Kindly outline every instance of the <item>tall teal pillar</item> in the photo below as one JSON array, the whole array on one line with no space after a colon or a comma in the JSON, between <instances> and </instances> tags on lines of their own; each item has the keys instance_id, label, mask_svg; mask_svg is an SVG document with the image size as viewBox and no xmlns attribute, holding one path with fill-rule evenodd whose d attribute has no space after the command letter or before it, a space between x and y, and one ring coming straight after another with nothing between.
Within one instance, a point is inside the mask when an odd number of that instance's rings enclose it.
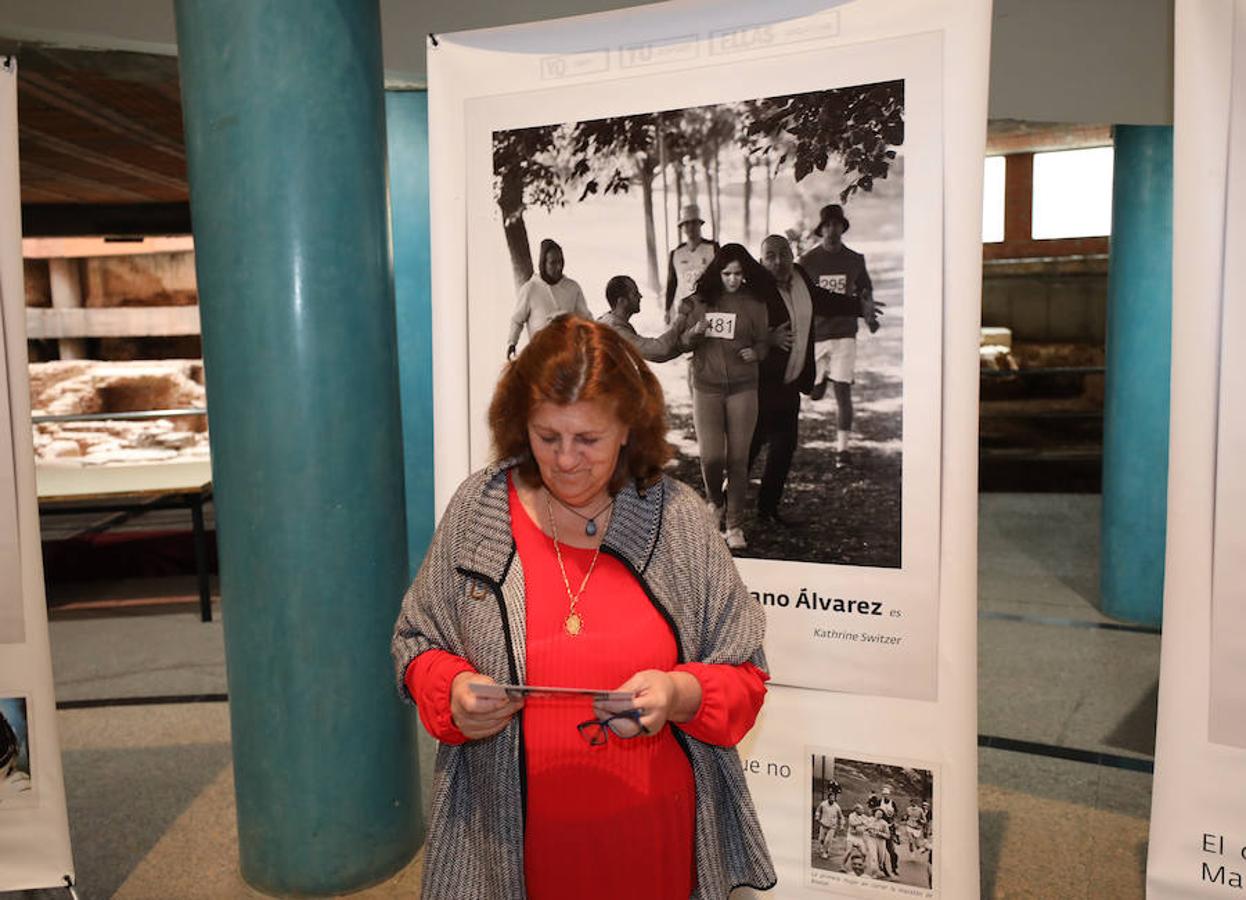
<instances>
[{"instance_id":1,"label":"tall teal pillar","mask_svg":"<svg viewBox=\"0 0 1246 900\"><path fill-rule=\"evenodd\" d=\"M1168 460L1172 295L1172 128L1168 126L1116 126L1107 334L1101 538L1101 605L1103 613L1122 620L1158 625L1162 616Z\"/></svg>"},{"instance_id":2,"label":"tall teal pillar","mask_svg":"<svg viewBox=\"0 0 1246 900\"><path fill-rule=\"evenodd\" d=\"M397 697L387 648L407 574L402 447L386 181L386 135L378 0L176 0L176 16L211 433L241 868L244 880L264 892L287 895L337 895L383 880L410 861L420 838L413 718Z\"/></svg>"},{"instance_id":3,"label":"tall teal pillar","mask_svg":"<svg viewBox=\"0 0 1246 900\"><path fill-rule=\"evenodd\" d=\"M387 91L386 102L398 357L401 390L408 556L412 578L423 559L434 529L432 350L427 94L422 91Z\"/></svg>"}]
</instances>

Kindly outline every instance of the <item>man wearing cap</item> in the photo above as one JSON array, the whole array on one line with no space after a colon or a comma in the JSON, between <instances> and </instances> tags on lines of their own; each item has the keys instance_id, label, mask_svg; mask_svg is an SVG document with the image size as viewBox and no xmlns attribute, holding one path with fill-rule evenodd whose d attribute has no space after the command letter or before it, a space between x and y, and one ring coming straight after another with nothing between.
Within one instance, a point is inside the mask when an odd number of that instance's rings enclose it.
<instances>
[{"instance_id":1,"label":"man wearing cap","mask_svg":"<svg viewBox=\"0 0 1246 900\"><path fill-rule=\"evenodd\" d=\"M537 272L520 287L511 320L507 343L507 359L514 356L521 331L526 327L529 339L555 317L565 313L571 313L586 319L592 318L582 291L578 283L563 274L565 262L561 246L552 239L544 239L540 246Z\"/></svg>"},{"instance_id":2,"label":"man wearing cap","mask_svg":"<svg viewBox=\"0 0 1246 900\"><path fill-rule=\"evenodd\" d=\"M691 349L682 343L681 338L692 303L681 303L668 330L658 337L648 337L640 335L629 321L640 309L641 294L633 279L625 275L615 275L607 282L605 293L610 309L596 320L610 326L632 344L643 358L650 362L665 362L675 358L685 351ZM688 337L696 337L705 332L706 324L703 319L689 331Z\"/></svg>"},{"instance_id":3,"label":"man wearing cap","mask_svg":"<svg viewBox=\"0 0 1246 900\"><path fill-rule=\"evenodd\" d=\"M769 449L758 495L758 512L761 520L780 525L799 524L781 516L779 507L798 441L800 394L809 394L815 385L814 322L819 318L863 315L861 298L841 293L833 293L818 286L802 267L794 263L791 246L786 237L771 234L763 241L759 258L774 280L776 288L767 299L771 350L760 364L758 390L759 412L749 456L750 467L766 443Z\"/></svg>"},{"instance_id":4,"label":"man wearing cap","mask_svg":"<svg viewBox=\"0 0 1246 900\"><path fill-rule=\"evenodd\" d=\"M877 331L879 324L873 306L873 287L863 256L844 245L841 239L851 225L840 204L828 204L821 209L815 234L821 237L821 243L801 255L799 262L821 287L827 290L861 297L870 333ZM842 467L848 460L848 441L853 419L851 389L854 379L857 326L856 317L840 316L814 320L817 363L816 383L810 396L816 400L824 396L828 381L834 393L838 411L836 451L836 467Z\"/></svg>"},{"instance_id":5,"label":"man wearing cap","mask_svg":"<svg viewBox=\"0 0 1246 900\"><path fill-rule=\"evenodd\" d=\"M703 221L696 204L684 205L678 227L686 239L670 252L666 285L666 318L669 323L673 316L672 310L675 300L684 298L694 293L697 280L713 259L719 248L716 241L703 239L702 232Z\"/></svg>"}]
</instances>

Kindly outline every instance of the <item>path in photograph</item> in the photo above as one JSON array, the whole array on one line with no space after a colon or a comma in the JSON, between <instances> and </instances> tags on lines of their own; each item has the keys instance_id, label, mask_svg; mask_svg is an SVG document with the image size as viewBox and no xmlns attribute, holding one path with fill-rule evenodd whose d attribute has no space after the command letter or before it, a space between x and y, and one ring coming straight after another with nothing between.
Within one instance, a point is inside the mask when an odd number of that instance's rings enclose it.
<instances>
[{"instance_id":1,"label":"path in photograph","mask_svg":"<svg viewBox=\"0 0 1246 900\"><path fill-rule=\"evenodd\" d=\"M929 867L927 852L923 850L910 851L906 841L897 845L898 869L895 881L906 885L927 888ZM825 859L820 856L821 848L815 836L810 842L811 865L816 869L835 872L868 880L875 880L866 875L856 876L849 870L846 874L842 868L847 848L846 835L838 831L831 842L829 857Z\"/></svg>"}]
</instances>

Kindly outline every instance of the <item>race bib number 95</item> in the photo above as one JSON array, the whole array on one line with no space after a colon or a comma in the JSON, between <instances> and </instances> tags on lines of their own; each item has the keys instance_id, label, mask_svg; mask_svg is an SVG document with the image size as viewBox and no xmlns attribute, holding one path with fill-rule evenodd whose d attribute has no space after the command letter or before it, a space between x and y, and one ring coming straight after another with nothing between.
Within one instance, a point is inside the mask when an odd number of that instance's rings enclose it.
<instances>
[{"instance_id":1,"label":"race bib number 95","mask_svg":"<svg viewBox=\"0 0 1246 900\"><path fill-rule=\"evenodd\" d=\"M737 314L724 312L706 312L705 319L707 326L706 337L730 340L734 338Z\"/></svg>"}]
</instances>

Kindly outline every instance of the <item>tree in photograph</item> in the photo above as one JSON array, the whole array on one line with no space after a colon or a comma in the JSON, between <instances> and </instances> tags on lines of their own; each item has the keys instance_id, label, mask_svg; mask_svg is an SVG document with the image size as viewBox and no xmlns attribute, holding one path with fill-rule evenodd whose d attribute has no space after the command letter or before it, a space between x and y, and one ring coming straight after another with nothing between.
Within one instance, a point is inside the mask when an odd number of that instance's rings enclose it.
<instances>
[{"instance_id":1,"label":"tree in photograph","mask_svg":"<svg viewBox=\"0 0 1246 900\"><path fill-rule=\"evenodd\" d=\"M871 192L875 179L885 179L897 154L893 148L904 144L903 81L892 81L802 94L762 101L750 130L775 142L785 134L796 142L793 149L781 155L776 165L792 164L794 179L799 182L814 170L823 171L833 155L841 159L847 183L839 195L844 204L857 190Z\"/></svg>"},{"instance_id":2,"label":"tree in photograph","mask_svg":"<svg viewBox=\"0 0 1246 900\"><path fill-rule=\"evenodd\" d=\"M565 203L564 178L556 161L556 138L559 126L549 125L495 132L493 138L494 195L502 214L504 231L516 287L532 277L534 271L529 237L523 215L528 206L537 206L550 210Z\"/></svg>"},{"instance_id":3,"label":"tree in photograph","mask_svg":"<svg viewBox=\"0 0 1246 900\"><path fill-rule=\"evenodd\" d=\"M735 128L734 141L742 151L743 177L743 241L746 246L752 247L752 212L753 170L764 165L766 173L766 199L765 234L769 234L769 210L772 180L768 152L773 142L751 127L763 110L764 100L751 100L737 104L734 113Z\"/></svg>"},{"instance_id":4,"label":"tree in photograph","mask_svg":"<svg viewBox=\"0 0 1246 900\"><path fill-rule=\"evenodd\" d=\"M764 217L762 235L768 235L772 232L771 221L774 182L788 156L794 152L796 144L792 136L784 132L771 137L751 131L752 118L747 124L751 133L741 139L741 143L745 148L746 166L760 167L764 176ZM746 199L751 195L751 187L746 183Z\"/></svg>"},{"instance_id":5,"label":"tree in photograph","mask_svg":"<svg viewBox=\"0 0 1246 900\"><path fill-rule=\"evenodd\" d=\"M571 179L578 189L580 202L594 194L609 195L628 192L634 182L639 185L641 193L646 255L647 282L651 290L657 291L659 286L654 197L654 184L658 175L659 153L657 142L657 116L653 114L639 114L577 123L573 130Z\"/></svg>"}]
</instances>

